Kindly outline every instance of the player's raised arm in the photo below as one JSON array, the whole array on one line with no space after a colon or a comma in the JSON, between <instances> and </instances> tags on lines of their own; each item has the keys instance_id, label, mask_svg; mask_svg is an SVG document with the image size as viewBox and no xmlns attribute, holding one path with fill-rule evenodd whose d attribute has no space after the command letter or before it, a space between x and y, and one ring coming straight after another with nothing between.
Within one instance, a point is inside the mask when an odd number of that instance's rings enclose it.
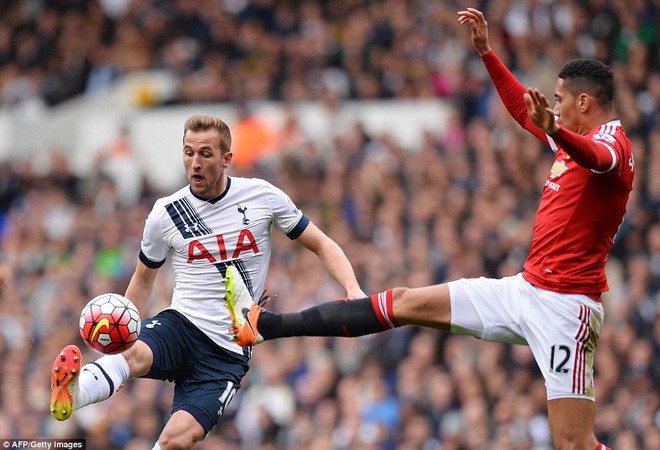
<instances>
[{"instance_id":1,"label":"player's raised arm","mask_svg":"<svg viewBox=\"0 0 660 450\"><path fill-rule=\"evenodd\" d=\"M473 46L482 57L489 53L491 49L489 42L488 31L488 25L482 12L474 8L467 8L467 10L457 12L459 13L458 21L462 24L468 24L471 32L471 38Z\"/></svg>"},{"instance_id":2,"label":"player's raised arm","mask_svg":"<svg viewBox=\"0 0 660 450\"><path fill-rule=\"evenodd\" d=\"M459 23L468 25L470 29L472 44L481 57L484 64L506 109L519 125L530 132L544 142L548 142L544 130L540 128L530 120L525 102L523 98L527 90L513 75L497 56L490 46L488 34L488 24L482 12L474 8L467 8L467 10L459 11L458 16Z\"/></svg>"}]
</instances>

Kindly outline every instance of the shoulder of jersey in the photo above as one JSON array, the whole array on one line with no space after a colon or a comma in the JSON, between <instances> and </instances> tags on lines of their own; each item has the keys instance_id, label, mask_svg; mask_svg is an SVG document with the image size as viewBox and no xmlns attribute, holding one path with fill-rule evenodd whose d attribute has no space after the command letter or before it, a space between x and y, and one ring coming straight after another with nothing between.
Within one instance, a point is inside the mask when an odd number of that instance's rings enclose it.
<instances>
[{"instance_id":1,"label":"shoulder of jersey","mask_svg":"<svg viewBox=\"0 0 660 450\"><path fill-rule=\"evenodd\" d=\"M265 187L272 186L272 183L260 178L235 177L231 177L231 186L230 191L232 188L255 187Z\"/></svg>"},{"instance_id":2,"label":"shoulder of jersey","mask_svg":"<svg viewBox=\"0 0 660 450\"><path fill-rule=\"evenodd\" d=\"M270 184L269 182L264 179L260 178L252 177L244 177L230 176L232 185L235 184L256 184L254 185L263 184Z\"/></svg>"},{"instance_id":3,"label":"shoulder of jersey","mask_svg":"<svg viewBox=\"0 0 660 450\"><path fill-rule=\"evenodd\" d=\"M591 134L592 139L606 142L610 144L615 144L617 139L615 134L622 132L621 124L619 120L613 120L593 129Z\"/></svg>"},{"instance_id":4,"label":"shoulder of jersey","mask_svg":"<svg viewBox=\"0 0 660 450\"><path fill-rule=\"evenodd\" d=\"M193 196L188 185L187 185L182 188L167 196L162 197L156 200L154 207L167 205L167 204L171 203L176 200L180 199L188 195Z\"/></svg>"}]
</instances>

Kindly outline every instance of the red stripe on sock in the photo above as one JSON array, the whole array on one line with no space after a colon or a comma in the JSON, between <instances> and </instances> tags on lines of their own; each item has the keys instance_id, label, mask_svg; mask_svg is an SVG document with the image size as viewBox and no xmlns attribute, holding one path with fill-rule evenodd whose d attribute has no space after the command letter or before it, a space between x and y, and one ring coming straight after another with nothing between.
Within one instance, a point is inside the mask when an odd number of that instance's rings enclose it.
<instances>
[{"instance_id":1,"label":"red stripe on sock","mask_svg":"<svg viewBox=\"0 0 660 450\"><path fill-rule=\"evenodd\" d=\"M393 315L393 294L391 289L371 296L372 306L383 329L386 330L394 328L399 326Z\"/></svg>"},{"instance_id":2,"label":"red stripe on sock","mask_svg":"<svg viewBox=\"0 0 660 450\"><path fill-rule=\"evenodd\" d=\"M598 443L597 447L593 450L612 450L612 449L600 443Z\"/></svg>"}]
</instances>

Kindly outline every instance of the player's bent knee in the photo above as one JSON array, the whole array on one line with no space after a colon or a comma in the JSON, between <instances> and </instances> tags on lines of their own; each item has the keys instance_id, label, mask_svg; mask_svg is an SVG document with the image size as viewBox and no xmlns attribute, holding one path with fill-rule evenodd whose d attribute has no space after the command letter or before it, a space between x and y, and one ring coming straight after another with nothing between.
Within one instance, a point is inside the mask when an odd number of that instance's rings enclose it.
<instances>
[{"instance_id":1,"label":"player's bent knee","mask_svg":"<svg viewBox=\"0 0 660 450\"><path fill-rule=\"evenodd\" d=\"M198 439L194 437L189 433L177 433L164 430L161 434L158 441L159 445L162 450L182 450L191 449L201 438Z\"/></svg>"},{"instance_id":2,"label":"player's bent knee","mask_svg":"<svg viewBox=\"0 0 660 450\"><path fill-rule=\"evenodd\" d=\"M158 443L161 450L186 450L192 448L195 442L190 442L185 440L180 437L175 437L171 439L167 437L160 436Z\"/></svg>"},{"instance_id":3,"label":"player's bent knee","mask_svg":"<svg viewBox=\"0 0 660 450\"><path fill-rule=\"evenodd\" d=\"M166 450L174 450L189 449L193 447L195 443L199 441L203 438L205 433L203 428L194 417L184 410L178 410L172 416L163 430L158 440L161 449Z\"/></svg>"},{"instance_id":4,"label":"player's bent knee","mask_svg":"<svg viewBox=\"0 0 660 450\"><path fill-rule=\"evenodd\" d=\"M153 354L150 347L145 342L138 340L134 346L122 353L128 364L130 369L131 377L139 377L147 374L149 371L153 362Z\"/></svg>"}]
</instances>

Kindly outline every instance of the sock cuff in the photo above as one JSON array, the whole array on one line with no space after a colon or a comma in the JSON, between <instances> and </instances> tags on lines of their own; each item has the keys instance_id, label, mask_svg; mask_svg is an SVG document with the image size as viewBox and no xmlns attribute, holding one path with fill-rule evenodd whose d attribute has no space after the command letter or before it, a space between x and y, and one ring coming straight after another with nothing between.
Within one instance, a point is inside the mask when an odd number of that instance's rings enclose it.
<instances>
[{"instance_id":1,"label":"sock cuff","mask_svg":"<svg viewBox=\"0 0 660 450\"><path fill-rule=\"evenodd\" d=\"M103 377L107 383L109 388L109 396L111 396L115 391L115 387L111 377L108 374L103 368L103 367L96 362L90 362L87 367L88 368L86 369L91 371L92 366L97 369L97 370Z\"/></svg>"},{"instance_id":2,"label":"sock cuff","mask_svg":"<svg viewBox=\"0 0 660 450\"><path fill-rule=\"evenodd\" d=\"M604 445L605 444L598 443L595 449L593 450L612 450L612 449Z\"/></svg>"},{"instance_id":3,"label":"sock cuff","mask_svg":"<svg viewBox=\"0 0 660 450\"><path fill-rule=\"evenodd\" d=\"M89 363L97 367L108 383L110 390L110 396L117 390L119 389L124 382L130 378L130 368L124 356L120 354L114 355L106 355L91 363Z\"/></svg>"},{"instance_id":4,"label":"sock cuff","mask_svg":"<svg viewBox=\"0 0 660 450\"><path fill-rule=\"evenodd\" d=\"M107 361L108 366L112 366L123 379L122 382L127 380L130 376L130 368L126 359L122 354L118 354L114 355L105 355L96 362Z\"/></svg>"},{"instance_id":5,"label":"sock cuff","mask_svg":"<svg viewBox=\"0 0 660 450\"><path fill-rule=\"evenodd\" d=\"M74 409L79 409L90 404L105 400L111 396L130 376L130 369L126 360L122 355L106 355L96 360L86 364L81 369L80 374L77 380L77 392L74 396Z\"/></svg>"},{"instance_id":6,"label":"sock cuff","mask_svg":"<svg viewBox=\"0 0 660 450\"><path fill-rule=\"evenodd\" d=\"M371 298L373 309L383 329L390 329L400 327L393 315L393 293L392 288L388 290L377 294L372 295Z\"/></svg>"}]
</instances>

